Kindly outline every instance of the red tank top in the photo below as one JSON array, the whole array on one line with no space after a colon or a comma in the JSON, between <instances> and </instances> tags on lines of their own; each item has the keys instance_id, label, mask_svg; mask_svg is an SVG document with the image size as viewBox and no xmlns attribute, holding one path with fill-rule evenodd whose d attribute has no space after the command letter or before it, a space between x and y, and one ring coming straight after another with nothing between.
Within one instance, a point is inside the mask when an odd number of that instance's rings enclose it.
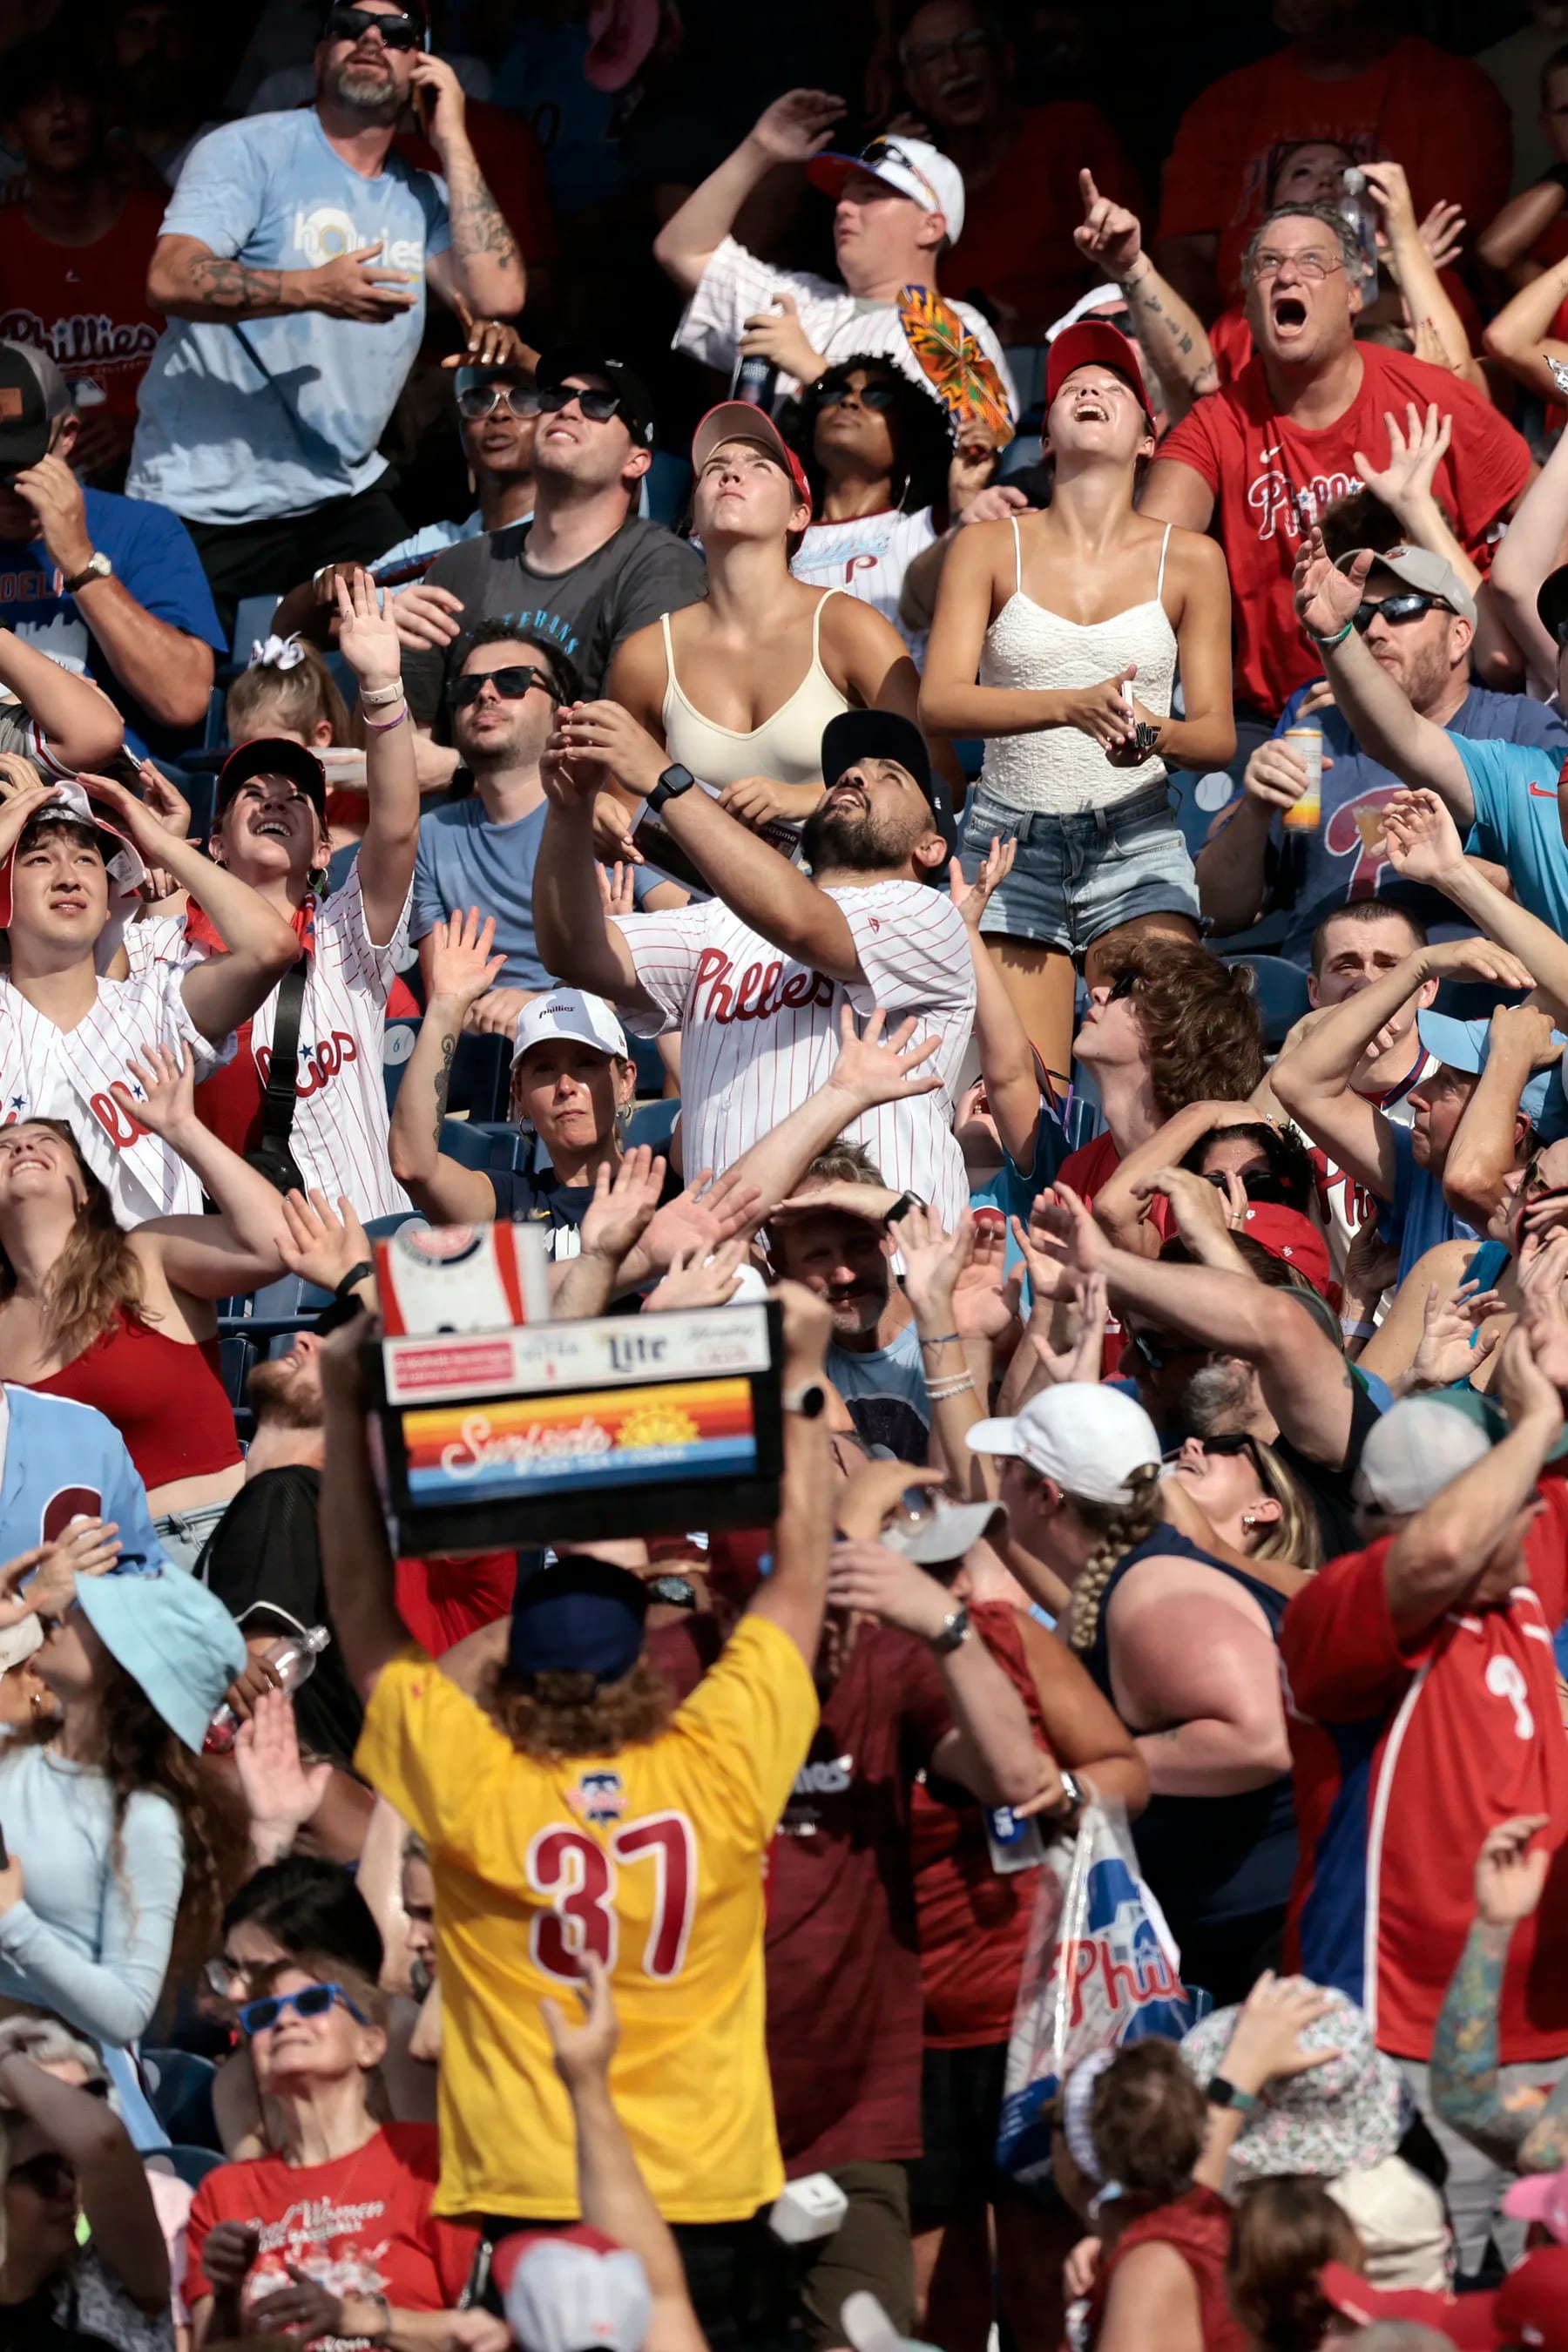
<instances>
[{"instance_id":1,"label":"red tank top","mask_svg":"<svg viewBox=\"0 0 1568 2352\"><path fill-rule=\"evenodd\" d=\"M149 1492L181 1479L209 1475L242 1461L231 1409L218 1370L218 1344L216 1339L195 1345L172 1339L153 1325L142 1323L121 1307L113 1325L79 1355L54 1374L26 1383L41 1392L73 1400L99 1410L120 1431L137 1472Z\"/></svg>"},{"instance_id":2,"label":"red tank top","mask_svg":"<svg viewBox=\"0 0 1568 2352\"><path fill-rule=\"evenodd\" d=\"M1000 1875L992 1866L984 1811L973 1799L945 1802L921 1782L913 1790L910 1832L925 2015L925 2042L929 2047L959 2048L1005 2042L1010 2034L1019 1979L1039 1880L1037 1868ZM1039 1743L1047 1747L1034 1676L1027 1664L1017 1611L1007 1601L984 1601L970 1606L973 1626L1020 1695Z\"/></svg>"},{"instance_id":3,"label":"red tank top","mask_svg":"<svg viewBox=\"0 0 1568 2352\"><path fill-rule=\"evenodd\" d=\"M1111 2283L1120 2263L1139 2245L1155 2241L1171 2244L1184 2262L1197 2287L1204 2352L1248 2352L1250 2339L1230 2309L1224 2273L1232 2230L1232 2209L1225 2199L1205 2187L1194 2186L1171 2202L1129 2224L1111 2253L1100 2264L1089 2304L1087 2340L1090 2347L1096 2344L1104 2317Z\"/></svg>"}]
</instances>

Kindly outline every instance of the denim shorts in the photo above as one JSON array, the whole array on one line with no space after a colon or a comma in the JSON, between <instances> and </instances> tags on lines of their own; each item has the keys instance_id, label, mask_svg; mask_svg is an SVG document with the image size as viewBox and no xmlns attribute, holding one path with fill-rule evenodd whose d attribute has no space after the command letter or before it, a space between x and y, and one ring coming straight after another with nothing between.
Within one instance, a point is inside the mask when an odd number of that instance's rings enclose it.
<instances>
[{"instance_id":1,"label":"denim shorts","mask_svg":"<svg viewBox=\"0 0 1568 2352\"><path fill-rule=\"evenodd\" d=\"M983 934L1014 938L1081 955L1101 936L1137 917L1165 911L1199 919L1197 885L1191 857L1173 815L1171 788L1164 782L1112 808L1069 814L1020 813L987 797L982 785L971 793L962 835L963 870L973 880L993 836L1012 835L1018 843L1013 868L993 896L982 919Z\"/></svg>"}]
</instances>

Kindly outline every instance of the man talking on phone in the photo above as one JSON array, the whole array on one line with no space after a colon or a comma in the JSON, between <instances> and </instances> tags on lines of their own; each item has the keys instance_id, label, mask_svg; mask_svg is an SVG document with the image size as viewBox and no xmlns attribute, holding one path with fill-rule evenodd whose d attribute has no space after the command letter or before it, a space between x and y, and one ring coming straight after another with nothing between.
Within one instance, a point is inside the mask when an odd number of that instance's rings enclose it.
<instances>
[{"instance_id":1,"label":"man talking on phone","mask_svg":"<svg viewBox=\"0 0 1568 2352\"><path fill-rule=\"evenodd\" d=\"M513 238L481 175L466 130L463 96L451 66L429 54L422 0L347 0L327 8L315 54L316 96L312 109L253 116L215 130L195 145L179 177L148 272L148 299L169 320L144 379L127 492L167 505L190 527L226 627L239 597L273 590L337 559L370 562L405 533L377 446L422 341L427 288L476 320L516 314L524 300L525 275ZM440 162L442 176L410 166L392 143L413 104Z\"/></svg>"}]
</instances>

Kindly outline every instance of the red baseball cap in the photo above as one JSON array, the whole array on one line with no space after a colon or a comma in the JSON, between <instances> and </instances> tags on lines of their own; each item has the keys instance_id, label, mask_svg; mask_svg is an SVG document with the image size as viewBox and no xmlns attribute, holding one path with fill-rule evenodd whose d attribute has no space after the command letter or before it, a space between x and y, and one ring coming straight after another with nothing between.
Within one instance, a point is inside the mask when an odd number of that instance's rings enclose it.
<instances>
[{"instance_id":1,"label":"red baseball cap","mask_svg":"<svg viewBox=\"0 0 1568 2352\"><path fill-rule=\"evenodd\" d=\"M1492 2298L1495 2339L1499 2346L1540 2347L1540 2352L1568 2352L1568 2246L1559 2244L1535 2249L1508 2277Z\"/></svg>"},{"instance_id":2,"label":"red baseball cap","mask_svg":"<svg viewBox=\"0 0 1568 2352\"><path fill-rule=\"evenodd\" d=\"M1305 1213L1279 1203L1259 1203L1247 1206L1242 1229L1273 1255L1288 1263L1302 1274L1319 1293L1326 1296L1331 1277L1331 1263L1325 1236Z\"/></svg>"},{"instance_id":3,"label":"red baseball cap","mask_svg":"<svg viewBox=\"0 0 1568 2352\"><path fill-rule=\"evenodd\" d=\"M1133 389L1147 417L1153 415L1136 346L1109 322L1089 319L1063 329L1048 347L1046 375L1046 404L1048 410L1068 376L1076 369L1086 364L1101 364L1121 375Z\"/></svg>"},{"instance_id":4,"label":"red baseball cap","mask_svg":"<svg viewBox=\"0 0 1568 2352\"><path fill-rule=\"evenodd\" d=\"M700 419L692 439L691 460L694 472L700 474L714 450L727 441L741 440L758 443L785 468L800 499L810 510L814 504L804 465L765 410L743 401L728 401L716 404Z\"/></svg>"},{"instance_id":5,"label":"red baseball cap","mask_svg":"<svg viewBox=\"0 0 1568 2352\"><path fill-rule=\"evenodd\" d=\"M1427 2326L1447 2336L1459 2352L1492 2352L1500 2340L1495 2322L1496 2294L1479 2294L1457 2298L1418 2289L1382 2290L1337 2262L1325 2264L1319 2277L1320 2291L1338 2315L1366 2326L1379 2321L1405 2321Z\"/></svg>"}]
</instances>

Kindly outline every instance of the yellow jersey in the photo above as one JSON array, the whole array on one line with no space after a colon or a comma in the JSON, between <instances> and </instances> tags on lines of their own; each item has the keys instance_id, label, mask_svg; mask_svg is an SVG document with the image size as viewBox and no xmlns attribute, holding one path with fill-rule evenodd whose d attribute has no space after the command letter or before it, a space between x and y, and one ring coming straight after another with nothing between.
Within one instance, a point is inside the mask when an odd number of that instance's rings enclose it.
<instances>
[{"instance_id":1,"label":"yellow jersey","mask_svg":"<svg viewBox=\"0 0 1568 2352\"><path fill-rule=\"evenodd\" d=\"M437 1970L443 2001L438 2214L563 2219L578 2215L574 2120L539 2011L545 1996L574 2018L580 1955L595 1950L609 1969L621 2027L611 2090L652 2195L667 2220L701 2223L746 2218L784 2188L765 2048L764 1874L767 1849L818 1722L816 1689L796 1645L767 1618L743 1618L712 1669L657 1738L603 1757L545 1761L521 1754L489 1717L416 1647L405 1652L382 1673L367 1711L355 1764L428 1845L434 1875Z\"/></svg>"}]
</instances>

